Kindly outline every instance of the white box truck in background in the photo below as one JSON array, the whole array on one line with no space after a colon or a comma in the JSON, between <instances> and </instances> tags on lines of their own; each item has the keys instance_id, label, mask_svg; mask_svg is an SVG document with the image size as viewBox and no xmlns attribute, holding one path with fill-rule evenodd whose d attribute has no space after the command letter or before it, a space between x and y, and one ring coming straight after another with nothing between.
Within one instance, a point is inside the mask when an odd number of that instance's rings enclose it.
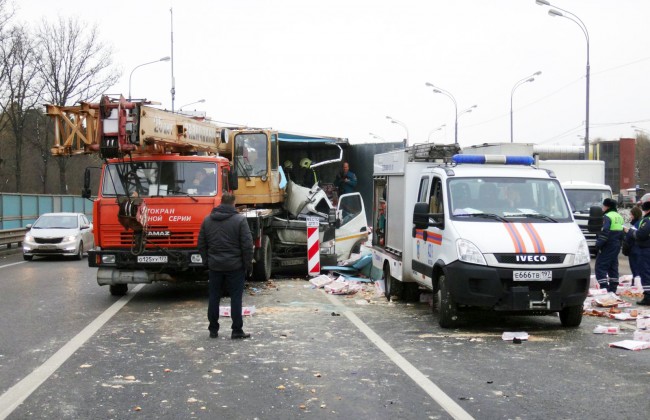
<instances>
[{"instance_id":1,"label":"white box truck in background","mask_svg":"<svg viewBox=\"0 0 650 420\"><path fill-rule=\"evenodd\" d=\"M602 211L591 211L592 207L600 208L604 199L613 197L611 187L605 184L605 162L597 160L538 160L537 167L544 169L551 170L560 182L567 196L575 220L585 237L591 253L596 254L596 236L602 225Z\"/></svg>"}]
</instances>

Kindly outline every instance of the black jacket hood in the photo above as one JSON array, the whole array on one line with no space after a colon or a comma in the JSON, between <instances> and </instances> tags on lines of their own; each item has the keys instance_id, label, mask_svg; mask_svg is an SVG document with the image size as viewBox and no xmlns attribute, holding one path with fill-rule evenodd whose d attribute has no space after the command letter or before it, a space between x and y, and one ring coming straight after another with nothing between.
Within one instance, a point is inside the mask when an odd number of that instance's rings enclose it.
<instances>
[{"instance_id":1,"label":"black jacket hood","mask_svg":"<svg viewBox=\"0 0 650 420\"><path fill-rule=\"evenodd\" d=\"M215 220L220 221L226 220L234 215L238 214L234 206L222 204L217 207L213 208L213 209L209 217Z\"/></svg>"}]
</instances>

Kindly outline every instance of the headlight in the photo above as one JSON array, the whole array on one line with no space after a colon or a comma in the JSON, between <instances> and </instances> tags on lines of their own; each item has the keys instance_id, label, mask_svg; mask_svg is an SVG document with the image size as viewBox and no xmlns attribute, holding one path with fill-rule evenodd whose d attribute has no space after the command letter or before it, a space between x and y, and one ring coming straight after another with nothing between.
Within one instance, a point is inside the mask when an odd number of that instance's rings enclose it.
<instances>
[{"instance_id":1,"label":"headlight","mask_svg":"<svg viewBox=\"0 0 650 420\"><path fill-rule=\"evenodd\" d=\"M574 264L577 265L586 264L590 262L590 254L588 246L584 239L580 241L580 242L574 258Z\"/></svg>"},{"instance_id":2,"label":"headlight","mask_svg":"<svg viewBox=\"0 0 650 420\"><path fill-rule=\"evenodd\" d=\"M112 254L104 254L106 255L102 255L102 263L107 264L114 264L116 261L116 256Z\"/></svg>"},{"instance_id":3,"label":"headlight","mask_svg":"<svg viewBox=\"0 0 650 420\"><path fill-rule=\"evenodd\" d=\"M200 254L192 254L190 258L191 258L191 263L196 263L200 264L203 263L202 258Z\"/></svg>"},{"instance_id":4,"label":"headlight","mask_svg":"<svg viewBox=\"0 0 650 420\"><path fill-rule=\"evenodd\" d=\"M68 236L63 237L63 242L71 242L76 240L76 236L72 235Z\"/></svg>"},{"instance_id":5,"label":"headlight","mask_svg":"<svg viewBox=\"0 0 650 420\"><path fill-rule=\"evenodd\" d=\"M456 242L458 258L461 261L474 264L483 265L487 265L486 261L484 257L476 245L469 241L464 239L460 239Z\"/></svg>"},{"instance_id":6,"label":"headlight","mask_svg":"<svg viewBox=\"0 0 650 420\"><path fill-rule=\"evenodd\" d=\"M25 241L28 242L34 242L34 237L31 235L26 235L25 237Z\"/></svg>"}]
</instances>

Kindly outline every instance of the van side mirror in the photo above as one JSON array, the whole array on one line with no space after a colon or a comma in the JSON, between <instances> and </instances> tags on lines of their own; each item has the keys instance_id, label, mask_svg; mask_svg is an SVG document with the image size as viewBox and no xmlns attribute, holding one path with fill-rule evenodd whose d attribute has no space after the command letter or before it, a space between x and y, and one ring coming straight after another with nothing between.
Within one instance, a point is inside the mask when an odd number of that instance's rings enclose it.
<instances>
[{"instance_id":1,"label":"van side mirror","mask_svg":"<svg viewBox=\"0 0 650 420\"><path fill-rule=\"evenodd\" d=\"M422 203L416 203L414 208L413 219L413 224L416 229L426 229L430 226L437 227L444 230L444 218L443 214L433 213L429 213L429 207L428 203ZM434 219L433 221L429 219Z\"/></svg>"},{"instance_id":2,"label":"van side mirror","mask_svg":"<svg viewBox=\"0 0 650 420\"><path fill-rule=\"evenodd\" d=\"M335 208L330 208L328 214L328 224L332 225L336 223L337 221L337 209Z\"/></svg>"},{"instance_id":3,"label":"van side mirror","mask_svg":"<svg viewBox=\"0 0 650 420\"><path fill-rule=\"evenodd\" d=\"M602 207L598 206L592 206L589 211L588 228L589 233L597 233L601 231L603 224L603 212Z\"/></svg>"}]
</instances>

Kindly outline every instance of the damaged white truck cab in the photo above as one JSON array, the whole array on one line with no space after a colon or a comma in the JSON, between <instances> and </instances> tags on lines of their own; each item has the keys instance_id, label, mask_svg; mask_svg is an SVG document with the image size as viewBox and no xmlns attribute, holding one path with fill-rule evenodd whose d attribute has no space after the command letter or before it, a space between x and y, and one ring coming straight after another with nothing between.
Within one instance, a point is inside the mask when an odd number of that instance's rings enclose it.
<instances>
[{"instance_id":1,"label":"damaged white truck cab","mask_svg":"<svg viewBox=\"0 0 650 420\"><path fill-rule=\"evenodd\" d=\"M396 294L408 299L416 295L420 286L436 292L439 323L442 328L455 327L462 316L470 313L470 309L485 309L514 314L544 314L559 312L562 326L577 326L581 323L583 303L587 295L590 277L589 252L585 239L574 221L560 183L546 172L532 166L532 158L500 156L493 160L486 156L454 155L452 162L432 164L430 160L418 161L412 149L376 155L374 176L376 208L381 209L380 200L385 197L386 207L382 213L375 213L375 232L379 232L373 239L373 266L383 272L387 297ZM426 156L441 156L446 153L427 153ZM433 149L443 146L425 145Z\"/></svg>"}]
</instances>

